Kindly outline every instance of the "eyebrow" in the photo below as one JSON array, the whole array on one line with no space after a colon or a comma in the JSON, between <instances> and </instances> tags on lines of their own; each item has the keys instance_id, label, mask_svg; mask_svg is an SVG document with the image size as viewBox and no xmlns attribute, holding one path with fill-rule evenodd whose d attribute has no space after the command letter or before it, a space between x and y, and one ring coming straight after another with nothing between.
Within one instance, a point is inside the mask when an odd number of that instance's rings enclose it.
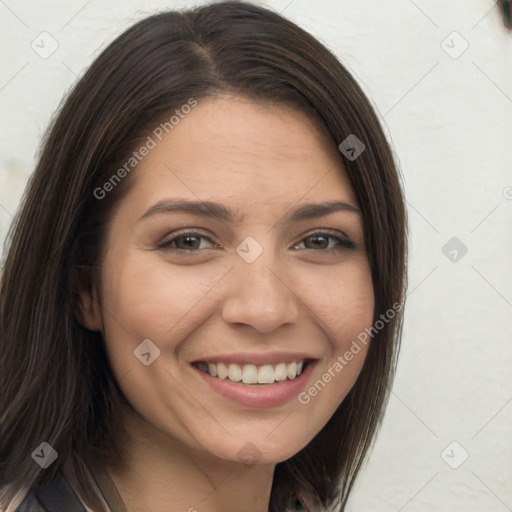
<instances>
[{"instance_id":1,"label":"eyebrow","mask_svg":"<svg viewBox=\"0 0 512 512\"><path fill-rule=\"evenodd\" d=\"M179 199L164 199L151 207L140 217L139 221L157 214L162 214L176 212L186 212L221 220L227 222L235 223L243 221L244 217L240 215L239 210L232 210L219 203L208 201L195 201ZM282 222L287 223L302 221L327 215L335 212L342 211L353 212L361 214L360 209L353 205L342 201L332 201L328 202L303 204L285 216Z\"/></svg>"}]
</instances>

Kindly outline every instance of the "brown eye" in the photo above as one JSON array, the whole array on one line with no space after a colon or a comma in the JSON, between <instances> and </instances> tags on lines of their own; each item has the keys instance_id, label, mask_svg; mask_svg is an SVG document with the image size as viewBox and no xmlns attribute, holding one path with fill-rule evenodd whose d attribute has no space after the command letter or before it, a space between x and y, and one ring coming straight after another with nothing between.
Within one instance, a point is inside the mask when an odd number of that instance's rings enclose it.
<instances>
[{"instance_id":1,"label":"brown eye","mask_svg":"<svg viewBox=\"0 0 512 512\"><path fill-rule=\"evenodd\" d=\"M309 235L302 240L300 244L295 245L293 249L302 248L298 246L304 245L305 249L325 251L326 250L337 250L342 248L353 249L356 247L354 243L346 238L342 237L338 233L334 234L327 232L317 232Z\"/></svg>"},{"instance_id":2,"label":"brown eye","mask_svg":"<svg viewBox=\"0 0 512 512\"><path fill-rule=\"evenodd\" d=\"M329 247L329 239L333 237L331 237L322 235L314 235L308 237L304 240L305 242L306 248L311 249L328 249ZM308 240L310 244L309 248L307 244Z\"/></svg>"},{"instance_id":3,"label":"brown eye","mask_svg":"<svg viewBox=\"0 0 512 512\"><path fill-rule=\"evenodd\" d=\"M174 242L177 248L181 250L199 250L201 243L201 237L195 236L186 235L184 236L175 237Z\"/></svg>"},{"instance_id":4,"label":"brown eye","mask_svg":"<svg viewBox=\"0 0 512 512\"><path fill-rule=\"evenodd\" d=\"M157 248L167 250L178 252L192 253L201 251L201 250L213 247L221 247L220 245L216 244L208 237L199 233L192 232L188 233L183 233L173 237L174 238L167 239L157 244Z\"/></svg>"}]
</instances>

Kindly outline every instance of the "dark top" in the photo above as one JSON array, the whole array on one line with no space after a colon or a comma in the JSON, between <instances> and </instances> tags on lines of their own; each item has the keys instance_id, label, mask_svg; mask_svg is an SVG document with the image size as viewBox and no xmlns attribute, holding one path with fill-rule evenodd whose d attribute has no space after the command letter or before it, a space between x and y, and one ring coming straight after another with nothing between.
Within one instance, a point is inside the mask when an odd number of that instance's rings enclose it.
<instances>
[{"instance_id":1,"label":"dark top","mask_svg":"<svg viewBox=\"0 0 512 512\"><path fill-rule=\"evenodd\" d=\"M45 485L37 485L33 487L22 504L18 508L15 512L86 512L86 510L65 478L60 472L53 481Z\"/></svg>"},{"instance_id":2,"label":"dark top","mask_svg":"<svg viewBox=\"0 0 512 512\"><path fill-rule=\"evenodd\" d=\"M31 488L24 501L17 509L16 512L87 512L87 510L81 502L69 482L60 470L56 476L50 483L44 484L36 484ZM121 497L107 471L100 467L94 467L89 470L110 512L127 512L126 507Z\"/></svg>"}]
</instances>

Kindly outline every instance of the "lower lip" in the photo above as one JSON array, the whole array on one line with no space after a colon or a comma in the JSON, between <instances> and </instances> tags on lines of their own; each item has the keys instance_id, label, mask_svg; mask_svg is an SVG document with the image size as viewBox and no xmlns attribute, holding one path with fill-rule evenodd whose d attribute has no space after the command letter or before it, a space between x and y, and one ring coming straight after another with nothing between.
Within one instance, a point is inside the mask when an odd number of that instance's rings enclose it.
<instances>
[{"instance_id":1,"label":"lower lip","mask_svg":"<svg viewBox=\"0 0 512 512\"><path fill-rule=\"evenodd\" d=\"M305 386L308 378L312 371L315 362L309 362L300 376L292 380L287 379L276 383L263 386L249 385L233 382L226 379L223 380L212 376L200 369L193 367L213 390L225 397L243 406L254 408L268 408L280 406L298 395Z\"/></svg>"}]
</instances>

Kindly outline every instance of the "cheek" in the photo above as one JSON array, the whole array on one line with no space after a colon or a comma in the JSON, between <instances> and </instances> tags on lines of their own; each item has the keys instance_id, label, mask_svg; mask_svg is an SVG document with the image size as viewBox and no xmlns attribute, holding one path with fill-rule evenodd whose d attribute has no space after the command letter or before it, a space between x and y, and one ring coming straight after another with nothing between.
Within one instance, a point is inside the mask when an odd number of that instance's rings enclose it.
<instances>
[{"instance_id":1,"label":"cheek","mask_svg":"<svg viewBox=\"0 0 512 512\"><path fill-rule=\"evenodd\" d=\"M159 406L157 390L177 386L170 375L179 371L179 360L177 356L183 341L207 318L210 311L209 295L222 273L213 273L209 270L198 271L198 266L178 267L155 262L144 261L142 257L130 259L111 259L115 264L106 267L103 309L107 351L113 370L125 393L133 404L138 404L139 410L151 411ZM183 402L187 401L184 395Z\"/></svg>"},{"instance_id":2,"label":"cheek","mask_svg":"<svg viewBox=\"0 0 512 512\"><path fill-rule=\"evenodd\" d=\"M123 259L109 258L111 263L105 266L103 295L104 331L109 359L120 387L133 407L153 424L187 435L179 420L192 412L200 417L202 413L197 401L191 400L188 391L178 384L174 376L180 373L179 362L176 356L181 343L207 318L210 310L208 295L223 272L213 273L210 269L198 270L199 266L179 267L156 261L148 261L147 254ZM173 398L169 399L170 388Z\"/></svg>"},{"instance_id":3,"label":"cheek","mask_svg":"<svg viewBox=\"0 0 512 512\"><path fill-rule=\"evenodd\" d=\"M342 327L338 332L337 341L341 348L345 347L349 341L356 338L365 329L370 327L373 321L374 313L374 293L370 270L366 265L362 265L346 276L342 290L341 302L339 302L339 313L341 317Z\"/></svg>"},{"instance_id":4,"label":"cheek","mask_svg":"<svg viewBox=\"0 0 512 512\"><path fill-rule=\"evenodd\" d=\"M333 347L343 348L348 339L371 325L374 313L374 293L370 270L365 259L361 258L341 265L335 270L331 267L301 276L302 298L305 304L324 329Z\"/></svg>"},{"instance_id":5,"label":"cheek","mask_svg":"<svg viewBox=\"0 0 512 512\"><path fill-rule=\"evenodd\" d=\"M208 294L214 287L222 272L213 272L207 269L199 270L197 266L184 266L178 267L160 262L156 259L148 262L146 257L141 256L116 267L111 275L111 286L107 293L105 309L112 308L112 315L121 329L130 337L142 340L147 338L154 339L156 343L168 345L172 339L178 339L184 335L193 318L197 321L197 316L208 302Z\"/></svg>"},{"instance_id":6,"label":"cheek","mask_svg":"<svg viewBox=\"0 0 512 512\"><path fill-rule=\"evenodd\" d=\"M354 385L361 371L368 350L369 338L363 333L372 326L374 311L374 293L370 269L364 260L340 269L337 279L331 275L322 280L324 293L311 293L309 305L324 326L329 342L325 355L316 365L309 387L299 395L298 401L309 412L305 420L311 422L311 427L325 424L335 411Z\"/></svg>"}]
</instances>

